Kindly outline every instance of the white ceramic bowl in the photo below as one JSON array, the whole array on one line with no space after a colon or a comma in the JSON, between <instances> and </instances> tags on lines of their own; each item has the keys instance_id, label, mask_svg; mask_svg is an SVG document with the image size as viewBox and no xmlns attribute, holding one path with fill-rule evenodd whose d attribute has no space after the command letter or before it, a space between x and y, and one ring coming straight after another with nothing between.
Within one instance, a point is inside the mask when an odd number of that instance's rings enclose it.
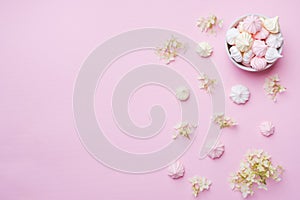
<instances>
[{"instance_id":1,"label":"white ceramic bowl","mask_svg":"<svg viewBox=\"0 0 300 200\"><path fill-rule=\"evenodd\" d=\"M229 58L235 66L243 70L253 72L260 72L265 70L269 68L275 64L278 59L275 62L267 64L266 68L265 68L262 70L257 70L253 68L249 67L246 66L241 63L236 62L231 56L229 50L232 45L229 45L225 38L225 45L227 54ZM234 22L233 22L229 28L230 29L236 27L239 23L241 21L247 17L247 16L252 15L254 15L260 17L266 18L265 16L257 14L251 14L247 15L246 15L239 18ZM283 44L283 42L281 46L278 50L281 55L282 52Z\"/></svg>"}]
</instances>

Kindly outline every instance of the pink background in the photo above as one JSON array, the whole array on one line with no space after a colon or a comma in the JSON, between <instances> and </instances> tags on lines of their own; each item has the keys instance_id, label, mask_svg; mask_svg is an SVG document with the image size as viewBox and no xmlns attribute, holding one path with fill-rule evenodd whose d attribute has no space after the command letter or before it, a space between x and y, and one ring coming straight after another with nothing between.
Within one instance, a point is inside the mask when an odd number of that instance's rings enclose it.
<instances>
[{"instance_id":1,"label":"pink background","mask_svg":"<svg viewBox=\"0 0 300 200\"><path fill-rule=\"evenodd\" d=\"M299 39L299 34L295 28L299 23L298 1L292 0L266 2L255 0L249 2L229 0L222 4L218 1L186 1L154 0L145 2L139 0L125 1L68 1L64 0L42 1L1 1L0 6L0 78L0 118L1 135L0 144L0 199L6 200L101 199L120 199L124 200L141 199L147 200L158 199L193 199L188 178L196 175L205 176L213 181L211 191L200 194L199 199L242 199L241 195L230 190L227 180L230 173L236 170L243 155L249 148L263 148L272 155L275 162L284 166L285 170L283 181L277 184L270 183L269 192L259 191L251 199L300 199L298 188L300 158L297 154L299 139L298 126L300 118L298 104L300 95L298 85L300 69L297 62ZM224 130L221 139L226 146L226 152L220 160L198 160L197 155L209 122L211 111L209 98L204 92L199 90L193 69L181 60L176 61L172 67L184 75L199 97L200 123L198 137L189 150L181 159L186 167L185 178L175 181L169 178L164 170L142 175L133 175L117 172L104 166L90 156L81 144L76 132L72 111L72 93L75 80L81 64L94 48L113 35L129 30L144 27L154 27L170 29L184 34L199 42L205 40L213 45L214 53L211 58L215 63L223 80L226 93L226 113L238 121L239 127ZM271 70L256 74L244 72L234 67L227 57L224 47L225 30L234 19L248 13L258 13L268 16L279 15L282 31L285 38L283 57ZM169 141L171 134L165 129L163 133L147 141L135 140L119 133L112 122L108 102L111 89L122 73L134 66L151 62L159 62L153 54L146 51L131 54L115 63L104 77L96 94L96 110L97 116L112 143L124 149L134 152L149 152L161 147ZM142 125L149 123L148 112L151 105L158 103L164 106L168 115L167 122L169 129L177 122L179 110L176 99L162 88L146 87L137 92L129 106L131 116L136 123ZM215 37L202 34L195 25L198 17L207 15L212 12L224 19L224 27ZM282 78L282 84L288 88L287 92L279 96L278 103L274 103L266 97L262 87L265 77L277 73ZM251 99L245 106L234 105L228 98L231 86L240 83L248 86L251 91ZM257 126L264 120L272 120L276 126L276 134L269 139L259 135Z\"/></svg>"}]
</instances>

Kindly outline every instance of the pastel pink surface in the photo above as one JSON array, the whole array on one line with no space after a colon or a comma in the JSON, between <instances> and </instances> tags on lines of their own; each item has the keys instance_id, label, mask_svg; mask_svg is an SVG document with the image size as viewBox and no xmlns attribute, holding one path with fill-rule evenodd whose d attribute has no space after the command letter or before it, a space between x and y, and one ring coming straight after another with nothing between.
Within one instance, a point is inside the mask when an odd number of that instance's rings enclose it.
<instances>
[{"instance_id":1,"label":"pastel pink surface","mask_svg":"<svg viewBox=\"0 0 300 200\"><path fill-rule=\"evenodd\" d=\"M298 185L300 160L296 149L300 136L296 132L300 115L297 111L300 94L298 85L300 69L297 62L299 41L297 31L293 31L296 23L293 19L299 14L296 0L272 1L272 10L267 3L255 0L246 6L243 1L228 0L224 5L217 1L167 1L156 0L144 2L136 0L128 1L65 1L13 1L0 2L0 53L1 129L0 152L0 199L7 200L100 199L116 199L129 200L141 198L145 200L160 199L194 199L187 178L197 175L204 176L213 181L210 191L201 194L201 199L241 199L240 193L231 191L227 180L230 173L237 170L244 153L250 148L263 148L273 156L274 162L283 165L286 170L280 183L270 183L269 192L259 191L250 199L299 199ZM198 153L209 123L211 111L209 97L202 91L198 90L193 69L181 60L175 61L173 68L184 75L198 96L201 113L198 137L191 147L181 159L185 166L186 172L184 178L175 181L169 178L165 170L142 175L133 175L117 172L104 166L91 157L83 147L76 133L72 110L72 95L74 83L82 62L95 47L112 36L125 31L144 27L156 27L170 29L183 33L198 42L206 40L215 48L211 58L215 63L222 78L226 94L226 113L236 119L239 125L234 129L223 129L221 140L226 146L226 153L218 160L198 160ZM271 16L279 15L282 33L285 40L282 58L268 71L257 73L249 73L236 68L227 57L224 44L226 30L233 20L250 12ZM108 99L99 100L103 95L109 94L114 82L122 74L121 65L122 61L128 67L158 59L151 54L142 55L137 51L137 56L131 55L113 66L103 81L103 91L97 91L96 113L99 121L103 120L105 129L112 130L107 137L116 145L134 152L148 152L160 147L171 137L171 133L160 134L151 141L137 141L117 133L110 115L101 113L102 106L109 112L109 107L104 107ZM161 88L148 87L137 92L129 109L133 120L140 124L149 124L147 116L148 110L152 104L158 102L164 105L168 114L166 126L172 126L178 119L179 109L173 96ZM196 26L197 17L208 15L214 13L224 19L224 28L214 37L200 33ZM279 96L277 103L273 103L265 94L262 88L265 77L279 73L283 85L287 88L287 92ZM251 100L243 106L233 104L227 97L233 84L242 84L248 87L251 92ZM268 139L260 135L258 125L265 120L272 121L276 126L276 134ZM150 97L157 93L165 98Z\"/></svg>"}]
</instances>

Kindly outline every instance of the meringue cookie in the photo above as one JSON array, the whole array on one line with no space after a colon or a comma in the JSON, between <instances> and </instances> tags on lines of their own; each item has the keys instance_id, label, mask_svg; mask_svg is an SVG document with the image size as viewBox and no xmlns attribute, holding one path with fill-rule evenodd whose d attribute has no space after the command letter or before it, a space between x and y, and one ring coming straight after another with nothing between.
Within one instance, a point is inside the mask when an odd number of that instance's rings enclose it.
<instances>
[{"instance_id":1,"label":"meringue cookie","mask_svg":"<svg viewBox=\"0 0 300 200\"><path fill-rule=\"evenodd\" d=\"M274 63L277 59L282 57L276 48L269 47L266 52L265 57L265 58L268 63Z\"/></svg>"},{"instance_id":2,"label":"meringue cookie","mask_svg":"<svg viewBox=\"0 0 300 200\"><path fill-rule=\"evenodd\" d=\"M276 33L278 34L270 34L268 38L266 40L266 44L270 47L277 48L281 47L281 46L283 42L283 38L281 33Z\"/></svg>"},{"instance_id":3,"label":"meringue cookie","mask_svg":"<svg viewBox=\"0 0 300 200\"><path fill-rule=\"evenodd\" d=\"M244 19L243 24L243 29L249 33L254 34L261 30L262 26L262 21L259 19L260 18L254 15L249 15L251 16L248 16Z\"/></svg>"},{"instance_id":4,"label":"meringue cookie","mask_svg":"<svg viewBox=\"0 0 300 200\"><path fill-rule=\"evenodd\" d=\"M237 29L240 31L238 32L243 32L244 31L243 26L243 21L240 21L237 27Z\"/></svg>"},{"instance_id":5,"label":"meringue cookie","mask_svg":"<svg viewBox=\"0 0 300 200\"><path fill-rule=\"evenodd\" d=\"M279 24L279 17L277 16L273 18L268 18L264 19L263 24L266 29L271 33L278 33L280 29Z\"/></svg>"},{"instance_id":6,"label":"meringue cookie","mask_svg":"<svg viewBox=\"0 0 300 200\"><path fill-rule=\"evenodd\" d=\"M233 102L237 104L244 104L248 101L250 96L250 92L249 92L248 88L242 85L236 85L231 88L231 90L230 97Z\"/></svg>"},{"instance_id":7,"label":"meringue cookie","mask_svg":"<svg viewBox=\"0 0 300 200\"><path fill-rule=\"evenodd\" d=\"M236 38L239 34L240 33L238 29L234 28L232 28L228 30L226 34L226 40L228 44L233 45L235 44L235 40Z\"/></svg>"},{"instance_id":8,"label":"meringue cookie","mask_svg":"<svg viewBox=\"0 0 300 200\"><path fill-rule=\"evenodd\" d=\"M220 158L223 154L225 150L225 145L221 143L219 143L208 153L208 157L212 158L210 159L215 159Z\"/></svg>"},{"instance_id":9,"label":"meringue cookie","mask_svg":"<svg viewBox=\"0 0 300 200\"><path fill-rule=\"evenodd\" d=\"M271 123L273 122L267 121L264 122L260 124L262 125L259 126L260 130L260 133L265 136L268 137L274 134L275 130L275 128L273 124Z\"/></svg>"},{"instance_id":10,"label":"meringue cookie","mask_svg":"<svg viewBox=\"0 0 300 200\"><path fill-rule=\"evenodd\" d=\"M176 91L176 95L177 99L179 99L181 101L185 101L189 98L190 92L189 94L189 89L183 86L181 86L177 88Z\"/></svg>"},{"instance_id":11,"label":"meringue cookie","mask_svg":"<svg viewBox=\"0 0 300 200\"><path fill-rule=\"evenodd\" d=\"M250 63L251 67L259 71L260 71L266 68L267 64L267 62L265 58L261 58L256 56L252 58Z\"/></svg>"},{"instance_id":12,"label":"meringue cookie","mask_svg":"<svg viewBox=\"0 0 300 200\"><path fill-rule=\"evenodd\" d=\"M244 52L243 57L242 64L244 64L246 66L250 66L250 62L254 55L252 51L253 50L248 50L250 51Z\"/></svg>"},{"instance_id":13,"label":"meringue cookie","mask_svg":"<svg viewBox=\"0 0 300 200\"><path fill-rule=\"evenodd\" d=\"M262 29L254 35L255 40L256 39L263 40L267 38L269 36L270 32L263 27L262 28Z\"/></svg>"},{"instance_id":14,"label":"meringue cookie","mask_svg":"<svg viewBox=\"0 0 300 200\"><path fill-rule=\"evenodd\" d=\"M199 43L196 50L201 57L208 57L212 54L213 50L213 49L209 43L205 42L200 42L202 43Z\"/></svg>"},{"instance_id":15,"label":"meringue cookie","mask_svg":"<svg viewBox=\"0 0 300 200\"><path fill-rule=\"evenodd\" d=\"M171 178L176 179L180 178L184 176L184 172L185 172L183 164L180 162L178 161L169 166L168 170L168 174Z\"/></svg>"},{"instance_id":16,"label":"meringue cookie","mask_svg":"<svg viewBox=\"0 0 300 200\"><path fill-rule=\"evenodd\" d=\"M241 62L242 60L242 55L240 51L238 50L236 46L233 46L229 49L231 57L237 62Z\"/></svg>"},{"instance_id":17,"label":"meringue cookie","mask_svg":"<svg viewBox=\"0 0 300 200\"><path fill-rule=\"evenodd\" d=\"M253 41L251 34L250 34L246 32L243 32L239 34L236 38L236 46L241 52L245 52L247 51L251 48Z\"/></svg>"},{"instance_id":18,"label":"meringue cookie","mask_svg":"<svg viewBox=\"0 0 300 200\"><path fill-rule=\"evenodd\" d=\"M259 57L263 57L264 56L266 52L268 47L267 46L264 41L259 40L255 40L252 47L252 50L255 55Z\"/></svg>"}]
</instances>

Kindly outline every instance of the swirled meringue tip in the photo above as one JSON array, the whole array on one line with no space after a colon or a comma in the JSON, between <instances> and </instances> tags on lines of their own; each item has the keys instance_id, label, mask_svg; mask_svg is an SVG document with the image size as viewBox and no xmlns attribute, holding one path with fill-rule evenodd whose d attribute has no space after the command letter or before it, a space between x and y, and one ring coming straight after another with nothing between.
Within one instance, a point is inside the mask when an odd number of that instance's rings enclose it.
<instances>
[{"instance_id":1,"label":"swirled meringue tip","mask_svg":"<svg viewBox=\"0 0 300 200\"><path fill-rule=\"evenodd\" d=\"M209 152L208 157L210 157L212 159L217 159L221 157L224 153L225 149L225 145L221 143L219 143Z\"/></svg>"},{"instance_id":2,"label":"swirled meringue tip","mask_svg":"<svg viewBox=\"0 0 300 200\"><path fill-rule=\"evenodd\" d=\"M169 176L174 179L178 179L184 176L185 170L183 164L179 161L176 162L172 164L168 167L168 176Z\"/></svg>"},{"instance_id":3,"label":"swirled meringue tip","mask_svg":"<svg viewBox=\"0 0 300 200\"><path fill-rule=\"evenodd\" d=\"M265 28L266 29L271 33L278 33L280 30L279 22L279 18L277 15L276 17L270 18L265 18L263 21L263 25Z\"/></svg>"},{"instance_id":4,"label":"swirled meringue tip","mask_svg":"<svg viewBox=\"0 0 300 200\"><path fill-rule=\"evenodd\" d=\"M260 126L259 125L260 132L262 135L268 137L274 134L275 130L275 128L272 122L268 121L264 121L266 122L262 122Z\"/></svg>"}]
</instances>

